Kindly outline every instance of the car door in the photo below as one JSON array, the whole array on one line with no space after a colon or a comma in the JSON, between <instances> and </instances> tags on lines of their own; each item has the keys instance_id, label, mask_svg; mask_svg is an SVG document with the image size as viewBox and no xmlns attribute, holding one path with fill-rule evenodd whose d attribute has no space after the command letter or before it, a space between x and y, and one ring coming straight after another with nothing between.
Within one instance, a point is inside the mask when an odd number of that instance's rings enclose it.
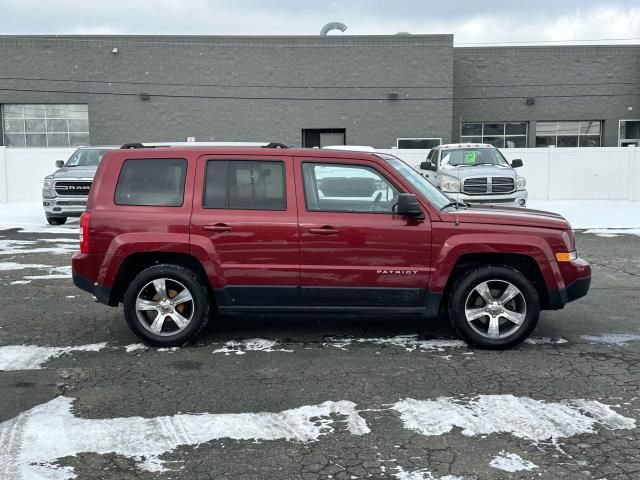
<instances>
[{"instance_id":1,"label":"car door","mask_svg":"<svg viewBox=\"0 0 640 480\"><path fill-rule=\"evenodd\" d=\"M259 156L207 155L199 158L191 226L191 244L208 250L213 263L219 266L219 285L216 289L216 297L220 307L227 308L289 306L298 304L299 268L299 252L297 214L293 173L290 157Z\"/></svg>"},{"instance_id":2,"label":"car door","mask_svg":"<svg viewBox=\"0 0 640 480\"><path fill-rule=\"evenodd\" d=\"M392 213L399 193L406 193L399 182L391 180L391 172L373 161L332 159L295 158L295 167L300 235L301 286L301 304L308 306L377 307L417 307L423 304L430 273L430 252L431 226L428 218L418 221Z\"/></svg>"}]
</instances>

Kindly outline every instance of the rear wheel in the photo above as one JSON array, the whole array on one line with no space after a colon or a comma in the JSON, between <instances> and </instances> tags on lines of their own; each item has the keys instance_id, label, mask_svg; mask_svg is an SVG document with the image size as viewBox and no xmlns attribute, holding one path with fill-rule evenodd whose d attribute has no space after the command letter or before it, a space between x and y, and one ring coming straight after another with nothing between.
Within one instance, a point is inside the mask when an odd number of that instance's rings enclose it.
<instances>
[{"instance_id":1,"label":"rear wheel","mask_svg":"<svg viewBox=\"0 0 640 480\"><path fill-rule=\"evenodd\" d=\"M455 286L449 302L450 319L454 328L465 341L471 345L489 349L503 349L510 348L524 341L536 327L539 316L539 298L536 290L529 280L519 271L506 267L483 267L473 271L459 281Z\"/></svg>"},{"instance_id":2,"label":"rear wheel","mask_svg":"<svg viewBox=\"0 0 640 480\"><path fill-rule=\"evenodd\" d=\"M58 217L46 216L46 219L49 225L62 225L66 223L67 219L67 217Z\"/></svg>"},{"instance_id":3,"label":"rear wheel","mask_svg":"<svg viewBox=\"0 0 640 480\"><path fill-rule=\"evenodd\" d=\"M207 324L209 313L209 303L207 290L202 281L192 270L178 265L167 265L152 266L138 274L130 284L124 296L124 312L127 323L134 333L148 345L163 347L171 347L183 345L194 339Z\"/></svg>"}]
</instances>

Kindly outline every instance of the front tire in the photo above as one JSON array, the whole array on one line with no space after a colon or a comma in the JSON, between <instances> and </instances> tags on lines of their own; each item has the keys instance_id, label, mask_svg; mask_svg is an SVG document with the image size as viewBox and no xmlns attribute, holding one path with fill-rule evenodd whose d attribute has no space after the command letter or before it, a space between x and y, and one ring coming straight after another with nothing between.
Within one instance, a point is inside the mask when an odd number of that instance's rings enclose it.
<instances>
[{"instance_id":1,"label":"front tire","mask_svg":"<svg viewBox=\"0 0 640 480\"><path fill-rule=\"evenodd\" d=\"M147 345L159 347L172 347L184 345L195 339L205 326L209 317L209 301L207 289L201 278L191 270L180 265L162 264L145 269L136 276L127 289L123 301L125 318L132 331Z\"/></svg>"},{"instance_id":2,"label":"front tire","mask_svg":"<svg viewBox=\"0 0 640 480\"><path fill-rule=\"evenodd\" d=\"M46 219L49 225L62 225L66 223L67 219L67 217L56 217L46 216Z\"/></svg>"},{"instance_id":3,"label":"front tire","mask_svg":"<svg viewBox=\"0 0 640 480\"><path fill-rule=\"evenodd\" d=\"M488 349L507 349L519 344L529 336L537 325L540 309L538 293L530 281L519 271L510 267L488 266L475 269L457 282L449 300L449 311L451 323L459 335L469 344L476 347Z\"/></svg>"}]
</instances>

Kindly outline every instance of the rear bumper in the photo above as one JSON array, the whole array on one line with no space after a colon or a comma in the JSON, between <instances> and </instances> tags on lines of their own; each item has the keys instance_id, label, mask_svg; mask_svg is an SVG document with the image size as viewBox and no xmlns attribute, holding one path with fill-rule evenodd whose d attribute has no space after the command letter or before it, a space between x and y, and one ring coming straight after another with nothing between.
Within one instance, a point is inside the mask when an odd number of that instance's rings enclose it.
<instances>
[{"instance_id":1,"label":"rear bumper","mask_svg":"<svg viewBox=\"0 0 640 480\"><path fill-rule=\"evenodd\" d=\"M111 297L111 288L103 287L93 283L87 279L78 274L73 272L72 276L74 285L82 290L92 294L100 304L101 303L112 306L110 301Z\"/></svg>"}]
</instances>

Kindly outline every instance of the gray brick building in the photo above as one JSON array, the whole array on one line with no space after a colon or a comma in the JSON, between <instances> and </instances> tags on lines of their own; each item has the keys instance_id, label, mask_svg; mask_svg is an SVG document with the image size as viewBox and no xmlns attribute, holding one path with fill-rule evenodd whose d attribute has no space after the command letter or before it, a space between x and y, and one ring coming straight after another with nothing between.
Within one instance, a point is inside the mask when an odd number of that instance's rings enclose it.
<instances>
[{"instance_id":1,"label":"gray brick building","mask_svg":"<svg viewBox=\"0 0 640 480\"><path fill-rule=\"evenodd\" d=\"M638 141L640 126L640 46L453 48L453 35L403 35L395 36L204 37L198 36L0 36L0 105L2 109L2 144L9 146L63 146L85 144L118 144L137 141L183 141L192 136L198 141L277 141L307 146L341 143L390 147L400 142L400 146L418 146L461 140L486 141L501 146L598 146L615 146Z\"/></svg>"}]
</instances>

